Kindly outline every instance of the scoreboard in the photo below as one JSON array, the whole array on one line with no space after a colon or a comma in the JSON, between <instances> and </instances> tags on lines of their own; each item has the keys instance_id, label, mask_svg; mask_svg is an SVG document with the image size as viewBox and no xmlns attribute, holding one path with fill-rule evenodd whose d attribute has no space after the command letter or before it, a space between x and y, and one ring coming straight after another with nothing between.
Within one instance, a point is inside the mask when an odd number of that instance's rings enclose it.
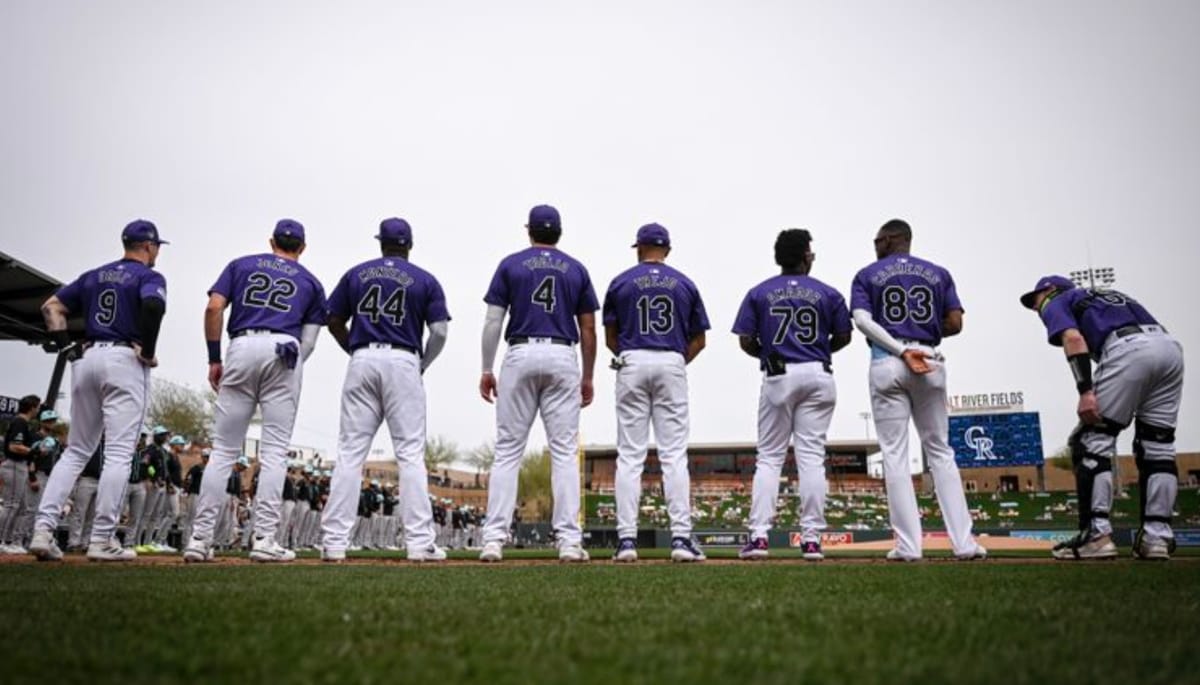
<instances>
[{"instance_id":1,"label":"scoreboard","mask_svg":"<svg viewBox=\"0 0 1200 685\"><path fill-rule=\"evenodd\" d=\"M997 466L1038 466L1044 464L1044 456L1039 416L1036 412L951 415L949 419L949 442L954 451L957 465L961 468L973 468Z\"/></svg>"}]
</instances>

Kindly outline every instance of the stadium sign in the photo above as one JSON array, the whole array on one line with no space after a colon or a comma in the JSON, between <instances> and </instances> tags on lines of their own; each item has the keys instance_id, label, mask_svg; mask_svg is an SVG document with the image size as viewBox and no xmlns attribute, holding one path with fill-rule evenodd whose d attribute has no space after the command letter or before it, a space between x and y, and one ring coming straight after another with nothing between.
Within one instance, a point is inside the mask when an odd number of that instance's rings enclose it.
<instances>
[{"instance_id":1,"label":"stadium sign","mask_svg":"<svg viewBox=\"0 0 1200 685\"><path fill-rule=\"evenodd\" d=\"M953 414L1011 411L1015 412L1023 409L1024 396L1022 391L1012 391L1008 392L1000 392L958 395L948 395L947 400L948 410Z\"/></svg>"},{"instance_id":2,"label":"stadium sign","mask_svg":"<svg viewBox=\"0 0 1200 685\"><path fill-rule=\"evenodd\" d=\"M14 397L0 396L0 421L8 421L14 418L17 414L19 410L19 399Z\"/></svg>"},{"instance_id":3,"label":"stadium sign","mask_svg":"<svg viewBox=\"0 0 1200 685\"><path fill-rule=\"evenodd\" d=\"M745 532L721 531L712 531L710 532L696 532L693 534L698 544L704 547L741 547L745 545L749 542L749 534Z\"/></svg>"},{"instance_id":4,"label":"stadium sign","mask_svg":"<svg viewBox=\"0 0 1200 685\"><path fill-rule=\"evenodd\" d=\"M1044 459L1039 416L1035 411L1015 413L971 414L952 415L949 419L949 442L955 453L955 459L959 468L974 468L998 466L1038 466L1044 464Z\"/></svg>"},{"instance_id":5,"label":"stadium sign","mask_svg":"<svg viewBox=\"0 0 1200 685\"><path fill-rule=\"evenodd\" d=\"M854 544L854 536L853 532L847 531L837 531L835 532L822 532L820 540L820 544L825 548L841 545ZM789 534L789 546L793 548L798 548L802 546L803 542L802 532L792 530Z\"/></svg>"}]
</instances>

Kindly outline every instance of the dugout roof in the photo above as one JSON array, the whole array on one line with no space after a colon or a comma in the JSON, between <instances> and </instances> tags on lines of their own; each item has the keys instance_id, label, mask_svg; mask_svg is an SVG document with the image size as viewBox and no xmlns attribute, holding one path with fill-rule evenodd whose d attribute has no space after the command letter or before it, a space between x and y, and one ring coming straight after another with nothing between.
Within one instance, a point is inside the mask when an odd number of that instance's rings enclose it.
<instances>
[{"instance_id":1,"label":"dugout roof","mask_svg":"<svg viewBox=\"0 0 1200 685\"><path fill-rule=\"evenodd\" d=\"M5 253L0 252L0 340L17 340L36 345L45 345L50 342L40 310L42 303L59 289L62 283ZM82 339L84 331L82 316L76 315L69 319L68 326L72 339Z\"/></svg>"}]
</instances>

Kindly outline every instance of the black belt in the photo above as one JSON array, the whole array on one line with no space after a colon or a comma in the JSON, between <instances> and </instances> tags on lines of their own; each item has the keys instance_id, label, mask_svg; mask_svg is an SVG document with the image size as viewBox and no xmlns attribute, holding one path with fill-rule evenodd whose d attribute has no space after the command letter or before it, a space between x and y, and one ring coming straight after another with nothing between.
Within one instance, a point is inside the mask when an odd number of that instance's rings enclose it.
<instances>
[{"instance_id":1,"label":"black belt","mask_svg":"<svg viewBox=\"0 0 1200 685\"><path fill-rule=\"evenodd\" d=\"M794 361L783 359L775 359L763 364L763 369L766 373L765 375L769 377L781 376L786 374L786 364L808 363L817 360L809 360L808 362ZM829 374L834 373L830 362L820 361L825 372Z\"/></svg>"},{"instance_id":2,"label":"black belt","mask_svg":"<svg viewBox=\"0 0 1200 685\"><path fill-rule=\"evenodd\" d=\"M270 329L243 329L230 334L230 338L233 339L249 335L262 335L273 334L288 335L288 334Z\"/></svg>"},{"instance_id":3,"label":"black belt","mask_svg":"<svg viewBox=\"0 0 1200 685\"><path fill-rule=\"evenodd\" d=\"M507 345L512 346L526 344L532 341L542 339L547 339L550 344L566 346L570 346L574 344L573 342L568 340L554 337L544 336L515 336L507 340Z\"/></svg>"},{"instance_id":4,"label":"black belt","mask_svg":"<svg viewBox=\"0 0 1200 685\"><path fill-rule=\"evenodd\" d=\"M116 341L94 340L84 341L82 348L86 350L96 345L101 344L108 346L112 346L129 348L133 348L133 342L129 341Z\"/></svg>"},{"instance_id":5,"label":"black belt","mask_svg":"<svg viewBox=\"0 0 1200 685\"><path fill-rule=\"evenodd\" d=\"M370 342L358 346L352 349L352 352L366 348L381 349L379 348L406 351L421 357L421 351L414 347L406 345L398 344L375 342Z\"/></svg>"},{"instance_id":6,"label":"black belt","mask_svg":"<svg viewBox=\"0 0 1200 685\"><path fill-rule=\"evenodd\" d=\"M1145 325L1131 324L1119 328L1113 331L1112 335L1118 338L1122 338L1141 333L1148 332L1147 328L1154 328L1163 333L1167 332L1165 328L1159 325Z\"/></svg>"}]
</instances>

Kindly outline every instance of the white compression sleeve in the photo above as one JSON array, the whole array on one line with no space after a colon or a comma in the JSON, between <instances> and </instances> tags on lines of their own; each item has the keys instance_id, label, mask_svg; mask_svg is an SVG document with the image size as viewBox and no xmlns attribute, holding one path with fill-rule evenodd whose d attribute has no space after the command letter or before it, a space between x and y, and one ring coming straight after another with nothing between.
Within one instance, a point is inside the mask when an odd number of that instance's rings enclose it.
<instances>
[{"instance_id":1,"label":"white compression sleeve","mask_svg":"<svg viewBox=\"0 0 1200 685\"><path fill-rule=\"evenodd\" d=\"M422 371L426 370L433 362L441 352L445 344L447 336L448 326L446 321L433 322L428 324L429 334L422 359L421 366Z\"/></svg>"},{"instance_id":2,"label":"white compression sleeve","mask_svg":"<svg viewBox=\"0 0 1200 685\"><path fill-rule=\"evenodd\" d=\"M302 359L306 362L315 348L318 335L322 327L316 324L305 324L302 329L300 341L300 348Z\"/></svg>"},{"instance_id":3,"label":"white compression sleeve","mask_svg":"<svg viewBox=\"0 0 1200 685\"><path fill-rule=\"evenodd\" d=\"M871 313L862 309L855 309L852 313L853 320L856 326L872 343L896 356L900 356L906 348L877 323L873 319Z\"/></svg>"},{"instance_id":4,"label":"white compression sleeve","mask_svg":"<svg viewBox=\"0 0 1200 685\"><path fill-rule=\"evenodd\" d=\"M482 372L492 372L496 355L498 350L506 308L494 305L489 305L486 313L482 336Z\"/></svg>"}]
</instances>

